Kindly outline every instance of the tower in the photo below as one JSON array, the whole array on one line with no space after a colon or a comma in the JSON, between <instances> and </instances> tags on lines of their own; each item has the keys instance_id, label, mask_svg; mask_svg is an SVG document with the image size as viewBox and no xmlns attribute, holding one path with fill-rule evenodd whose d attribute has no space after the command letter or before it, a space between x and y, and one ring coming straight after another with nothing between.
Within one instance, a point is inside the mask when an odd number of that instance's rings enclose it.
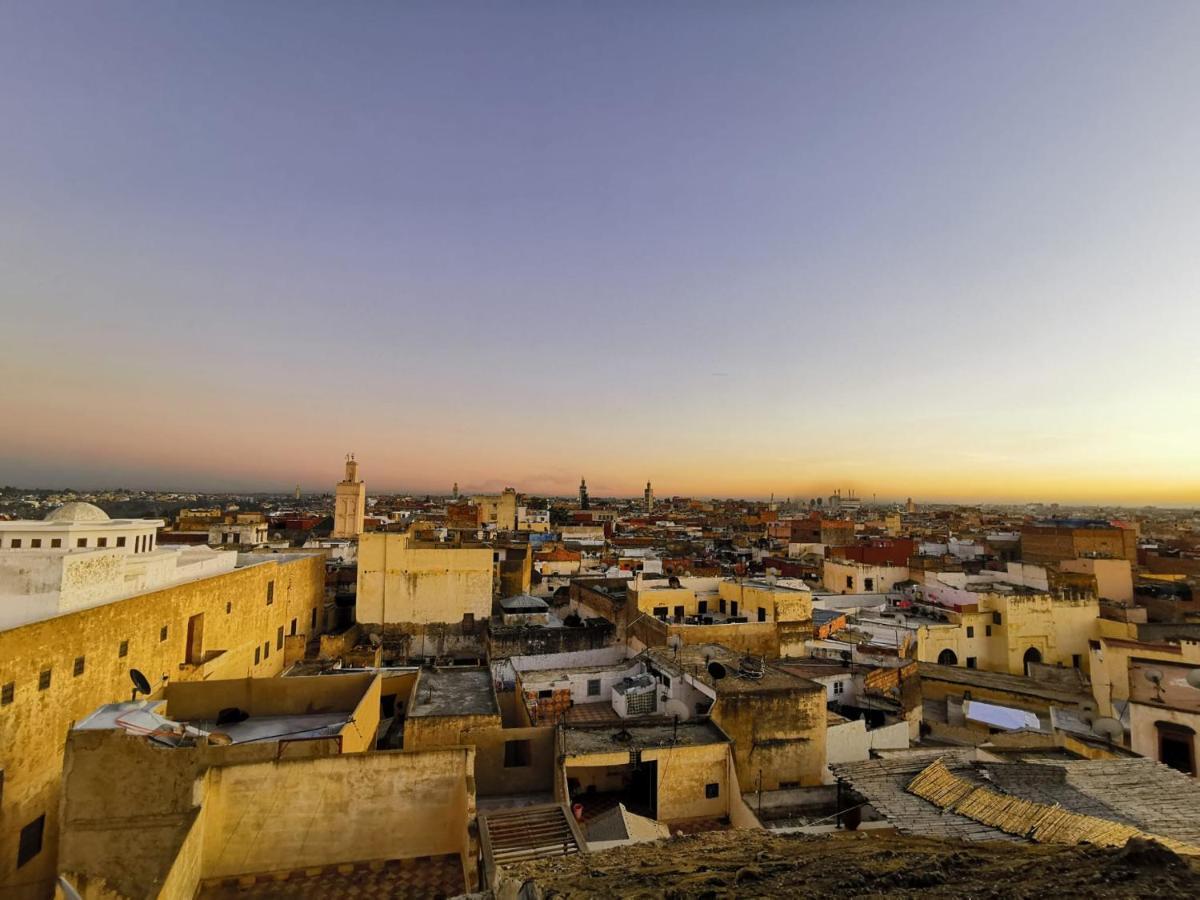
<instances>
[{"instance_id":1,"label":"tower","mask_svg":"<svg viewBox=\"0 0 1200 900\"><path fill-rule=\"evenodd\" d=\"M459 490L458 483L454 481L452 492L452 496L455 501L457 501L459 497Z\"/></svg>"},{"instance_id":2,"label":"tower","mask_svg":"<svg viewBox=\"0 0 1200 900\"><path fill-rule=\"evenodd\" d=\"M579 491L580 508L584 510L589 509L589 501L588 492L585 479L582 476Z\"/></svg>"},{"instance_id":3,"label":"tower","mask_svg":"<svg viewBox=\"0 0 1200 900\"><path fill-rule=\"evenodd\" d=\"M649 513L653 510L654 497L651 482L647 481L644 493L645 513Z\"/></svg>"},{"instance_id":4,"label":"tower","mask_svg":"<svg viewBox=\"0 0 1200 900\"><path fill-rule=\"evenodd\" d=\"M334 525L331 537L338 538L357 538L364 531L364 516L366 501L366 484L358 478L358 464L352 453L346 456L345 479L337 483L335 494Z\"/></svg>"}]
</instances>

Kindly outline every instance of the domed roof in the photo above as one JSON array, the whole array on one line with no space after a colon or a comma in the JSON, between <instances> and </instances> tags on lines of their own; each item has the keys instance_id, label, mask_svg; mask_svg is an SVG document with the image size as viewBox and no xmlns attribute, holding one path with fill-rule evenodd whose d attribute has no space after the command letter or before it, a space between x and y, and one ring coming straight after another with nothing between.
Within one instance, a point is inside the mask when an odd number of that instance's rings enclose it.
<instances>
[{"instance_id":1,"label":"domed roof","mask_svg":"<svg viewBox=\"0 0 1200 900\"><path fill-rule=\"evenodd\" d=\"M85 502L69 502L57 508L46 515L44 520L51 521L72 523L109 521L110 517L101 509L93 504Z\"/></svg>"}]
</instances>

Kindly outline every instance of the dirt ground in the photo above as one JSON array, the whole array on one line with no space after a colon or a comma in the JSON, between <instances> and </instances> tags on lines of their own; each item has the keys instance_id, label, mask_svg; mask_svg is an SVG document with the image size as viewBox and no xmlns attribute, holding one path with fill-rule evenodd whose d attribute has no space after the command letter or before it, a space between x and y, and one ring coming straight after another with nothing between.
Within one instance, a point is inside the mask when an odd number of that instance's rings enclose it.
<instances>
[{"instance_id":1,"label":"dirt ground","mask_svg":"<svg viewBox=\"0 0 1200 900\"><path fill-rule=\"evenodd\" d=\"M617 848L599 853L536 861L504 869L500 898L564 898L873 897L1047 898L1052 897L1200 897L1200 868L1154 843L1132 842L1121 850L1076 846L944 841L885 833L845 832L816 837L729 830Z\"/></svg>"}]
</instances>

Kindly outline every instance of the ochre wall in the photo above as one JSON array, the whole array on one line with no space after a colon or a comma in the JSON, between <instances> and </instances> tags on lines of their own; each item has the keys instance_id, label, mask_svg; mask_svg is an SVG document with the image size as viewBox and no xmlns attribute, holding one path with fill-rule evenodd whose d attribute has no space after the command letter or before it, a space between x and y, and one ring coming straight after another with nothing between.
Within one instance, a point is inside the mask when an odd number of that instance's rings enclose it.
<instances>
[{"instance_id":1,"label":"ochre wall","mask_svg":"<svg viewBox=\"0 0 1200 900\"><path fill-rule=\"evenodd\" d=\"M775 790L784 785L812 786L821 784L826 763L826 693L821 685L809 690L720 693L710 713L712 720L734 741L734 755L738 779L745 790L758 789L760 769L762 790Z\"/></svg>"},{"instance_id":2,"label":"ochre wall","mask_svg":"<svg viewBox=\"0 0 1200 900\"><path fill-rule=\"evenodd\" d=\"M287 561L270 561L63 616L0 632L0 685L14 683L14 702L0 707L0 762L5 782L0 808L0 895L7 897L43 897L49 895L56 866L60 779L65 735L71 723L88 715L103 703L130 699L129 669L140 668L157 688L165 674L172 681L220 677L268 677L281 673L285 655L276 649L277 629L296 619L298 631L308 632L313 610L321 611L324 603L324 559L320 554ZM46 817L42 852L18 870L16 866L20 829L43 813ZM205 653L225 652L199 666L185 664L188 618L203 612ZM38 690L39 671L52 669L50 688ZM84 657L84 674L72 675L76 657ZM272 605L266 605L267 583L275 582ZM120 641L128 641L128 656L118 657ZM168 628L166 640L160 640L160 627ZM270 656L262 657L263 644L269 644ZM256 647L261 655L258 665L253 661Z\"/></svg>"},{"instance_id":3,"label":"ochre wall","mask_svg":"<svg viewBox=\"0 0 1200 900\"><path fill-rule=\"evenodd\" d=\"M490 615L493 591L493 551L489 548L460 548L450 549L410 547L408 534L366 533L359 542L356 621L373 625L396 623L460 623L468 613L480 621ZM385 544L387 576L384 591Z\"/></svg>"}]
</instances>

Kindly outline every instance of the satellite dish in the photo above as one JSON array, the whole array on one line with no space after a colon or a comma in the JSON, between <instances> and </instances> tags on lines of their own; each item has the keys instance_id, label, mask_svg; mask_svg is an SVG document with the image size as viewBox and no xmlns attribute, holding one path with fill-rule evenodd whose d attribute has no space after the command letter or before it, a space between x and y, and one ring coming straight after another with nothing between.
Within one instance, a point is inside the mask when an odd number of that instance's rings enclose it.
<instances>
[{"instance_id":1,"label":"satellite dish","mask_svg":"<svg viewBox=\"0 0 1200 900\"><path fill-rule=\"evenodd\" d=\"M145 675L139 670L135 668L130 670L129 674L133 685L133 692L131 700L135 701L139 693L149 696L152 690L149 682Z\"/></svg>"},{"instance_id":2,"label":"satellite dish","mask_svg":"<svg viewBox=\"0 0 1200 900\"><path fill-rule=\"evenodd\" d=\"M1192 687L1200 689L1200 668L1189 670L1186 679L1187 683Z\"/></svg>"},{"instance_id":3,"label":"satellite dish","mask_svg":"<svg viewBox=\"0 0 1200 900\"><path fill-rule=\"evenodd\" d=\"M1094 733L1104 738L1110 742L1116 741L1121 739L1124 733L1124 729L1119 720L1111 717L1101 717L1096 719L1092 724L1092 729Z\"/></svg>"},{"instance_id":4,"label":"satellite dish","mask_svg":"<svg viewBox=\"0 0 1200 900\"><path fill-rule=\"evenodd\" d=\"M1143 677L1151 683L1157 686L1162 682L1164 675L1162 671L1154 668L1148 668L1143 671Z\"/></svg>"},{"instance_id":5,"label":"satellite dish","mask_svg":"<svg viewBox=\"0 0 1200 900\"><path fill-rule=\"evenodd\" d=\"M719 680L726 677L726 669L724 665L719 662L713 661L708 664L707 669L709 676L715 680Z\"/></svg>"},{"instance_id":6,"label":"satellite dish","mask_svg":"<svg viewBox=\"0 0 1200 900\"><path fill-rule=\"evenodd\" d=\"M371 632L368 636L368 638L372 646L378 646L381 644L382 640L379 634Z\"/></svg>"},{"instance_id":7,"label":"satellite dish","mask_svg":"<svg viewBox=\"0 0 1200 900\"><path fill-rule=\"evenodd\" d=\"M679 720L685 720L689 718L690 712L688 705L679 699L671 699L666 701L663 707L663 714L678 717Z\"/></svg>"}]
</instances>

